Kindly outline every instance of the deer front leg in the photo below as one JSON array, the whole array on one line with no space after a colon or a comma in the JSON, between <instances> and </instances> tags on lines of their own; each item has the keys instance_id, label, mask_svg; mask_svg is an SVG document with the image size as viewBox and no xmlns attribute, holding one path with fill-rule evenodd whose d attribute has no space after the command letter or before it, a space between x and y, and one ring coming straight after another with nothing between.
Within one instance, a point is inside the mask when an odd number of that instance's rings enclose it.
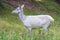
<instances>
[{"instance_id":1,"label":"deer front leg","mask_svg":"<svg viewBox=\"0 0 60 40\"><path fill-rule=\"evenodd\" d=\"M28 28L29 32L31 33L32 32L32 28Z\"/></svg>"}]
</instances>

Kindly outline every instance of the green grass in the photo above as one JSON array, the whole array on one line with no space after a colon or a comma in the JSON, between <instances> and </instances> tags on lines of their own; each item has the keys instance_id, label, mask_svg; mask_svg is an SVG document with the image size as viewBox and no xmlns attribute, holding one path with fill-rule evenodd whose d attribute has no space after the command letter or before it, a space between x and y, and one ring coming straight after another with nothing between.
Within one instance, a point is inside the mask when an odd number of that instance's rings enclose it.
<instances>
[{"instance_id":1,"label":"green grass","mask_svg":"<svg viewBox=\"0 0 60 40\"><path fill-rule=\"evenodd\" d=\"M50 35L46 35L43 29L43 28L38 29L34 29L30 35L28 31L23 24L19 19L17 14L13 14L10 12L14 9L9 6L7 6L7 9L3 11L0 11L0 40L60 40L60 7L58 6L54 3L53 2L51 3L47 2L49 3L45 3L44 5L47 6L48 10L48 12L46 11L44 11L46 13L43 13L43 11L42 12L38 12L32 9L30 10L28 9L24 10L25 15L36 15L43 14L48 14L52 16L55 20L54 24L51 24L50 29L50 33L51 31ZM42 8L41 4L40 6L42 10L46 9L45 8L44 6L43 9Z\"/></svg>"}]
</instances>

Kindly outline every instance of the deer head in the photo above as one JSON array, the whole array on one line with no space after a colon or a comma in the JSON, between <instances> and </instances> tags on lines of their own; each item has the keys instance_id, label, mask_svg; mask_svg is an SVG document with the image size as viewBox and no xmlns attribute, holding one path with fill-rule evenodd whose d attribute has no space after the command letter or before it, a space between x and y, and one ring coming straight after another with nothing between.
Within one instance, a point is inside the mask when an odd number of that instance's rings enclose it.
<instances>
[{"instance_id":1,"label":"deer head","mask_svg":"<svg viewBox=\"0 0 60 40\"><path fill-rule=\"evenodd\" d=\"M20 5L14 10L11 12L17 14L22 12L24 7L24 3L23 5L20 6Z\"/></svg>"}]
</instances>

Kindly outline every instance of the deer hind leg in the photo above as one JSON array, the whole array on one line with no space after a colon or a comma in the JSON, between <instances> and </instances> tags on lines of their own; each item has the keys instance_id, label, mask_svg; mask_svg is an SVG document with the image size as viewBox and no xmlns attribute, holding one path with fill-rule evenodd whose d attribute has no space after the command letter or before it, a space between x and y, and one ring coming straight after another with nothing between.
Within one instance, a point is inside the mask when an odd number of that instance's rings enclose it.
<instances>
[{"instance_id":1,"label":"deer hind leg","mask_svg":"<svg viewBox=\"0 0 60 40\"><path fill-rule=\"evenodd\" d=\"M50 33L49 28L45 27L47 28L44 28L44 29L47 35L48 34Z\"/></svg>"},{"instance_id":2,"label":"deer hind leg","mask_svg":"<svg viewBox=\"0 0 60 40\"><path fill-rule=\"evenodd\" d=\"M47 24L43 26L44 30L45 30L46 34L50 34L49 28L50 24Z\"/></svg>"}]
</instances>

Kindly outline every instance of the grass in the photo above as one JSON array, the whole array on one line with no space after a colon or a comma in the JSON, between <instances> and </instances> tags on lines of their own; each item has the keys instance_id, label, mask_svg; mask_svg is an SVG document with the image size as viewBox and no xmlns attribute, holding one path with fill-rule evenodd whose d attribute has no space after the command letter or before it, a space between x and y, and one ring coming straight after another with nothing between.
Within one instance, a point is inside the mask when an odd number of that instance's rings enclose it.
<instances>
[{"instance_id":1,"label":"grass","mask_svg":"<svg viewBox=\"0 0 60 40\"><path fill-rule=\"evenodd\" d=\"M13 8L11 8L10 6L7 6L7 9L3 11L0 11L0 40L60 40L60 7L55 4L55 3L52 2L52 3L50 3L49 2L44 4L44 5L47 6L49 12L45 11L45 13L44 13L43 12L41 13L41 12L38 12L32 9L31 10L27 9L23 11L25 12L25 15L37 15L37 14L48 14L51 15L55 20L54 24L51 24L51 26L50 26L50 32L51 32L50 35L46 35L44 31L43 28L40 28L40 29L34 29L31 34L28 33L28 30L24 27L23 23L19 20L18 15L14 14L11 13L12 10L13 10ZM40 7L42 8L41 6ZM41 9L44 10L44 9ZM44 7L43 8L44 8Z\"/></svg>"}]
</instances>

